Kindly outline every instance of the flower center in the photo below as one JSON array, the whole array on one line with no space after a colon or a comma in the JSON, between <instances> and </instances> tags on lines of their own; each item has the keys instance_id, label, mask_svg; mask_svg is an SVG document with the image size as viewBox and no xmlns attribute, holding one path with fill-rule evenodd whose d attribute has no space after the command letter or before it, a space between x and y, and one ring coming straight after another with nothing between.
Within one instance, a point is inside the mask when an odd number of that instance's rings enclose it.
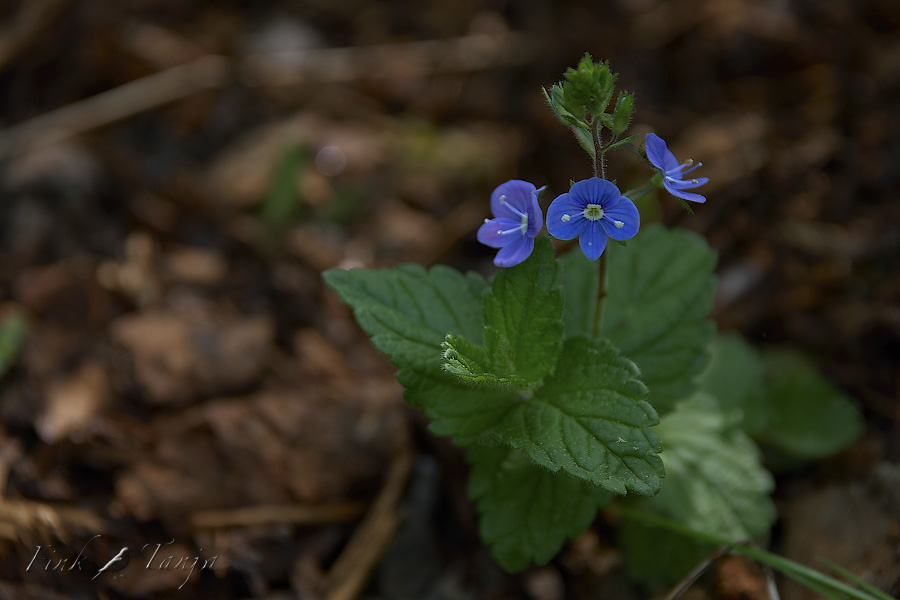
<instances>
[{"instance_id":1,"label":"flower center","mask_svg":"<svg viewBox=\"0 0 900 600\"><path fill-rule=\"evenodd\" d=\"M594 221L601 219L604 215L604 211L601 205L597 204L588 204L584 210L583 215L586 219Z\"/></svg>"}]
</instances>

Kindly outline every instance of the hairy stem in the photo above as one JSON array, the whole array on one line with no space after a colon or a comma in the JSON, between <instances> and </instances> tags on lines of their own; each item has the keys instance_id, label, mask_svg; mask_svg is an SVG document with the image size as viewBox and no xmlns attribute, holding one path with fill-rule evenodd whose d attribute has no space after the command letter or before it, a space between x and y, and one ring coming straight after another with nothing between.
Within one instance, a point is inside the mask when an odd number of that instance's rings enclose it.
<instances>
[{"instance_id":1,"label":"hairy stem","mask_svg":"<svg viewBox=\"0 0 900 600\"><path fill-rule=\"evenodd\" d=\"M597 176L597 170L596 163L599 162L600 168L600 177L606 180L606 156L603 148L602 131L602 124L599 119L595 119L595 124L593 128L595 151L595 156L600 158L595 159L595 176Z\"/></svg>"}]
</instances>

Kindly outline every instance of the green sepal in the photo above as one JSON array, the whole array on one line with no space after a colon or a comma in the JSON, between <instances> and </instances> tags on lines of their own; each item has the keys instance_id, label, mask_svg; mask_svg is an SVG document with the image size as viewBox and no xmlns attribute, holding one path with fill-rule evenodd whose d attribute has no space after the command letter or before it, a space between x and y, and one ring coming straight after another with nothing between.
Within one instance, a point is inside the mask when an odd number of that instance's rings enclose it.
<instances>
[{"instance_id":1,"label":"green sepal","mask_svg":"<svg viewBox=\"0 0 900 600\"><path fill-rule=\"evenodd\" d=\"M693 215L694 211L688 202L682 198L675 196L673 196L679 203L684 210L689 214Z\"/></svg>"}]
</instances>

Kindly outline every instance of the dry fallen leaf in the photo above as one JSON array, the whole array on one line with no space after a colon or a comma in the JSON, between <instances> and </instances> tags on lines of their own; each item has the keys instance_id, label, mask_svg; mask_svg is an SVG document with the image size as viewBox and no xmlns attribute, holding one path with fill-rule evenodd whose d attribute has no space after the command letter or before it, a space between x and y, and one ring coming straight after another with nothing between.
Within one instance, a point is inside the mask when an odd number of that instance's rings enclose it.
<instances>
[{"instance_id":1,"label":"dry fallen leaf","mask_svg":"<svg viewBox=\"0 0 900 600\"><path fill-rule=\"evenodd\" d=\"M106 369L97 361L88 361L66 379L49 384L46 389L46 404L36 420L35 427L41 438L48 443L54 443L66 437L77 437L88 429L98 414L111 400L111 385Z\"/></svg>"}]
</instances>

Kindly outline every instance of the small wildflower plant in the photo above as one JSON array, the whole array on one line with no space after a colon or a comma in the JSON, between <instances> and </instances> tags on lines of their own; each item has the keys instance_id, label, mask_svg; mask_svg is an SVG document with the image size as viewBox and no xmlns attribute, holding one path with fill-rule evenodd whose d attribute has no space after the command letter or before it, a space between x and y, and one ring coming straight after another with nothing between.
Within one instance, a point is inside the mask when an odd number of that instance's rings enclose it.
<instances>
[{"instance_id":1,"label":"small wildflower plant","mask_svg":"<svg viewBox=\"0 0 900 600\"><path fill-rule=\"evenodd\" d=\"M494 263L501 268L490 278L445 267L404 264L390 270L329 270L323 277L350 307L375 346L393 361L407 402L429 418L431 431L464 448L472 470L467 491L480 513L479 533L500 565L511 572L548 561L606 510L618 526L620 544L631 572L646 582L664 584L684 575L720 544L753 541L764 544L775 517L772 476L761 459L761 445L782 464L820 458L841 450L861 433L861 418L851 402L822 380L811 366L794 356L760 354L737 336L718 336L711 315L717 255L697 233L642 222L635 200L658 188L684 201L703 202L706 198L690 190L707 182L706 178L686 179L692 163L679 163L658 135L626 134L634 109L634 95L615 91L616 76L605 62L594 62L588 54L544 95L550 108L591 158L594 176L571 184L548 204L545 236L537 186L517 180L500 184L489 199L492 214L478 230L478 241L498 250ZM607 153L627 146L645 160L646 181L625 192L606 172Z\"/></svg>"}]
</instances>

